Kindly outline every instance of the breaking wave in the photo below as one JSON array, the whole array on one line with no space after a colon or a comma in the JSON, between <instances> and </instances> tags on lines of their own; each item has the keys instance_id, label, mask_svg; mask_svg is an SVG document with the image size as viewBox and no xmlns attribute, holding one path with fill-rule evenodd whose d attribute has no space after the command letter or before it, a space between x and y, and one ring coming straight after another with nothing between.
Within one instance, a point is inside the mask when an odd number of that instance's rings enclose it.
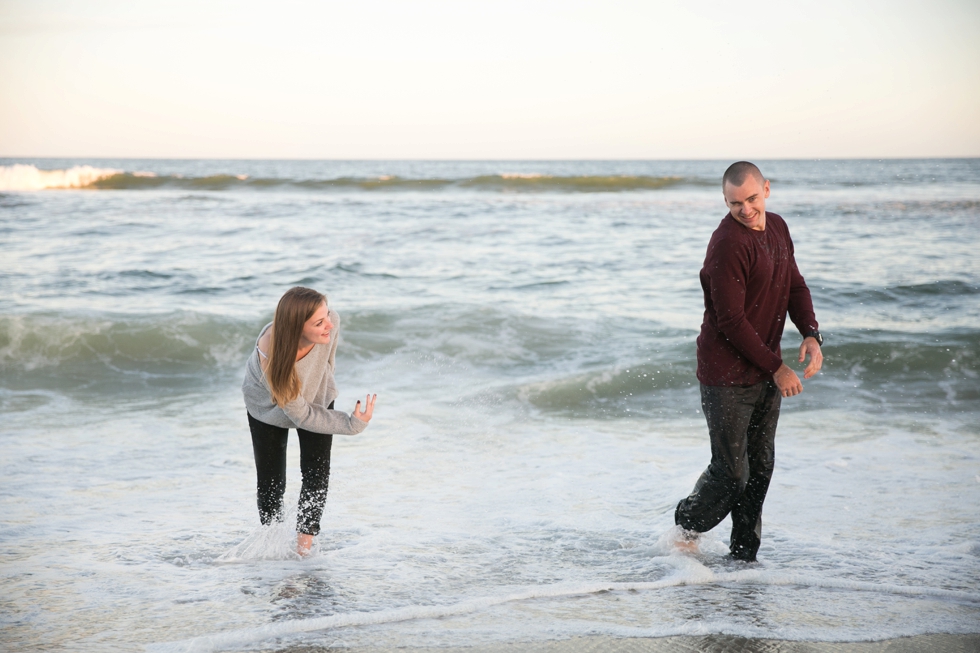
<instances>
[{"instance_id":1,"label":"breaking wave","mask_svg":"<svg viewBox=\"0 0 980 653\"><path fill-rule=\"evenodd\" d=\"M436 305L414 310L410 319L398 312L351 312L345 316L345 355L404 371L419 383L445 384L447 373L462 383L471 378L497 379L492 392L502 400L516 400L536 410L571 417L623 417L660 411L697 387L693 341L684 334L660 332L661 349L650 358L638 356L643 344L622 324L603 325L601 329L623 332L621 345L596 359L594 331L531 316L500 315L479 310ZM48 313L0 316L0 387L11 389L90 389L190 388L238 373L265 318L234 319L184 310L162 315L71 315ZM824 351L827 363L812 392L872 401L876 406L915 405L974 410L980 400L980 332L973 330L921 334L859 331L837 332ZM783 355L790 360L796 347L787 347Z\"/></svg>"},{"instance_id":2,"label":"breaking wave","mask_svg":"<svg viewBox=\"0 0 980 653\"><path fill-rule=\"evenodd\" d=\"M92 389L102 393L123 388L131 390L192 385L211 380L214 376L239 367L245 359L260 325L186 312L178 312L167 315L153 316L72 316L40 314L0 317L0 386L17 389Z\"/></svg>"},{"instance_id":3,"label":"breaking wave","mask_svg":"<svg viewBox=\"0 0 980 653\"><path fill-rule=\"evenodd\" d=\"M524 385L517 389L517 398L544 412L561 414L568 417L625 416L632 411L644 412L651 409L651 402L659 405L658 394L668 401L676 397L672 394L662 394L670 391L685 390L697 384L693 359L683 361L664 361L657 363L645 363L591 371Z\"/></svg>"},{"instance_id":4,"label":"breaking wave","mask_svg":"<svg viewBox=\"0 0 980 653\"><path fill-rule=\"evenodd\" d=\"M102 168L96 168L88 165L78 166L63 170L40 170L32 165L16 164L8 166L0 166L0 191L14 191L56 189L87 188L105 179L123 175L123 171L114 169Z\"/></svg>"}]
</instances>

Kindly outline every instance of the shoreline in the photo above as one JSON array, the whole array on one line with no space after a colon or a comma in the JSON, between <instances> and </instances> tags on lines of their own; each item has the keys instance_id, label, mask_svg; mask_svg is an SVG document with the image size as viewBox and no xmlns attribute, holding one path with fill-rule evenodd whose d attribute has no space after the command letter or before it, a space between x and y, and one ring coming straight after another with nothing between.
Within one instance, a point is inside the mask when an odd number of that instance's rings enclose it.
<instances>
[{"instance_id":1,"label":"shoreline","mask_svg":"<svg viewBox=\"0 0 980 653\"><path fill-rule=\"evenodd\" d=\"M262 650L271 653L538 653L667 653L671 652L712 653L973 653L980 650L980 633L970 634L928 634L866 642L817 642L754 638L716 634L700 636L678 636L654 638L617 638L605 636L578 637L566 640L523 643L519 642L470 646L430 647L371 647L339 648L312 646L294 646Z\"/></svg>"}]
</instances>

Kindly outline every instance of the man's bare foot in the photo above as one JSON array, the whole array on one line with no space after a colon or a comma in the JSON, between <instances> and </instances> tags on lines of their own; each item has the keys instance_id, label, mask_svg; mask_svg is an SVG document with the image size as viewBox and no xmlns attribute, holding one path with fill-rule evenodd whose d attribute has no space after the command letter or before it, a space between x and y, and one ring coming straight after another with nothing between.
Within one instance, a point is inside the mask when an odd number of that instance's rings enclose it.
<instances>
[{"instance_id":1,"label":"man's bare foot","mask_svg":"<svg viewBox=\"0 0 980 653\"><path fill-rule=\"evenodd\" d=\"M313 544L313 535L302 533L297 533L297 554L301 557L305 557L309 555Z\"/></svg>"},{"instance_id":2,"label":"man's bare foot","mask_svg":"<svg viewBox=\"0 0 980 653\"><path fill-rule=\"evenodd\" d=\"M673 543L676 550L683 553L689 553L693 554L699 552L699 533L692 531L684 531L682 530L680 535Z\"/></svg>"}]
</instances>

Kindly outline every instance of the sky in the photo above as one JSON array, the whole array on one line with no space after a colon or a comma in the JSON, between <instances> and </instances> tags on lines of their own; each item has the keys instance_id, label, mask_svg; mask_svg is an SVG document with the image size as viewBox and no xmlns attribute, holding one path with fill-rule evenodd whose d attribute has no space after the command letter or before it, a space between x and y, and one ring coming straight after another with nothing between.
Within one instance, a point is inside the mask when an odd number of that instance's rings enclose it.
<instances>
[{"instance_id":1,"label":"sky","mask_svg":"<svg viewBox=\"0 0 980 653\"><path fill-rule=\"evenodd\" d=\"M361 0L357 2L291 1L0 0L0 157L271 158L356 159L667 159L959 157L980 155L980 0L767 2L647 2Z\"/></svg>"}]
</instances>

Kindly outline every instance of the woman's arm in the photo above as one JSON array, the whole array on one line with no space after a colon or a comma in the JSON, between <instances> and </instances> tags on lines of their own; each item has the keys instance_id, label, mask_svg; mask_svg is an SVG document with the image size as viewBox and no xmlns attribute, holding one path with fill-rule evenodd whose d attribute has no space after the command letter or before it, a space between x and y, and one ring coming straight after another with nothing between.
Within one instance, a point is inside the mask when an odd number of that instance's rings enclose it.
<instances>
[{"instance_id":1,"label":"woman's arm","mask_svg":"<svg viewBox=\"0 0 980 653\"><path fill-rule=\"evenodd\" d=\"M363 431L372 417L376 395L368 395L364 404L358 401L353 414L349 415L343 412L311 404L300 394L296 399L282 407L283 412L297 427L317 433L349 435L354 435ZM329 346L327 363L331 375L335 368L335 357L339 339L340 327L340 318L336 311L330 310L328 314L333 326Z\"/></svg>"},{"instance_id":2,"label":"woman's arm","mask_svg":"<svg viewBox=\"0 0 980 653\"><path fill-rule=\"evenodd\" d=\"M299 428L316 433L328 434L351 435L359 434L367 427L370 416L361 413L368 418L366 420L335 410L316 405L311 405L301 394L295 399L281 408L290 420ZM373 409L373 400L370 405Z\"/></svg>"}]
</instances>

